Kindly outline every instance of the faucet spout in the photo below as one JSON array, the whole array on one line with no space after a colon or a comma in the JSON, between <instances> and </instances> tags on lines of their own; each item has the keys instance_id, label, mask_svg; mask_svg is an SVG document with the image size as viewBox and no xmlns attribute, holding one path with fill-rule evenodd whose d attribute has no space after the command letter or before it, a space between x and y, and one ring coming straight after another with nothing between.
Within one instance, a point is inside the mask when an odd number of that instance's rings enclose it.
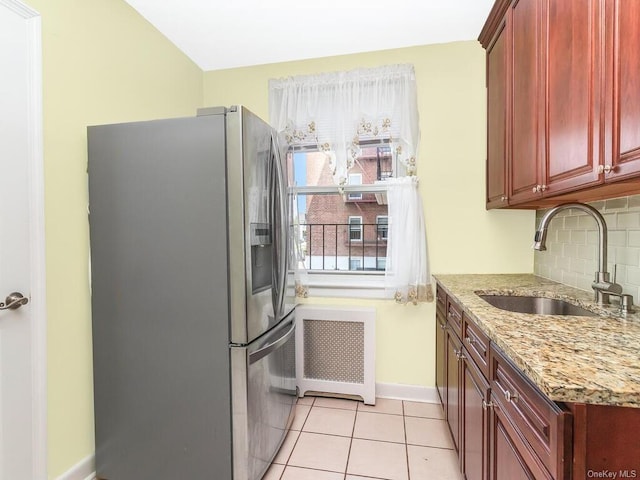
<instances>
[{"instance_id":1,"label":"faucet spout","mask_svg":"<svg viewBox=\"0 0 640 480\"><path fill-rule=\"evenodd\" d=\"M598 270L595 274L595 278L592 287L595 291L596 301L600 304L609 303L609 292L614 293L621 293L622 289L620 285L609 281L609 272L607 272L607 227L604 218L599 211L589 205L577 202L571 202L556 206L547 211L541 220L535 234L533 248L540 251L546 250L546 243L547 231L549 223L559 212L570 209L576 209L588 214L596 221L598 229L598 256L597 260Z\"/></svg>"}]
</instances>

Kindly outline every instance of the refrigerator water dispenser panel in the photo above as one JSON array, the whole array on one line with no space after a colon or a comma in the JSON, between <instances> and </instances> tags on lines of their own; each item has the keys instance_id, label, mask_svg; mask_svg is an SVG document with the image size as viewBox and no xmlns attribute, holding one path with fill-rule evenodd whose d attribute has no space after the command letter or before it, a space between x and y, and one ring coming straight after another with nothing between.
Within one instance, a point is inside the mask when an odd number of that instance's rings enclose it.
<instances>
[{"instance_id":1,"label":"refrigerator water dispenser panel","mask_svg":"<svg viewBox=\"0 0 640 480\"><path fill-rule=\"evenodd\" d=\"M252 223L250 226L251 252L251 259L252 295L271 288L273 264L273 253L271 229L270 224L258 223Z\"/></svg>"}]
</instances>

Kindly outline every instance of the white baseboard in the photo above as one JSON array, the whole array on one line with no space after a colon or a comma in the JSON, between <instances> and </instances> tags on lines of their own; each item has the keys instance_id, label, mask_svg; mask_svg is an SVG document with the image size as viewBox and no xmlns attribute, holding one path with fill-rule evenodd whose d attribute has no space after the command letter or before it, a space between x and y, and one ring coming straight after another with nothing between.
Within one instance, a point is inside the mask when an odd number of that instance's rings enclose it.
<instances>
[{"instance_id":1,"label":"white baseboard","mask_svg":"<svg viewBox=\"0 0 640 480\"><path fill-rule=\"evenodd\" d=\"M381 383L376 383L376 397L394 399L432 403L440 403L436 387L429 387L413 385Z\"/></svg>"},{"instance_id":2,"label":"white baseboard","mask_svg":"<svg viewBox=\"0 0 640 480\"><path fill-rule=\"evenodd\" d=\"M57 480L95 480L96 477L95 472L95 456L91 454L79 462L70 469L56 479Z\"/></svg>"}]
</instances>

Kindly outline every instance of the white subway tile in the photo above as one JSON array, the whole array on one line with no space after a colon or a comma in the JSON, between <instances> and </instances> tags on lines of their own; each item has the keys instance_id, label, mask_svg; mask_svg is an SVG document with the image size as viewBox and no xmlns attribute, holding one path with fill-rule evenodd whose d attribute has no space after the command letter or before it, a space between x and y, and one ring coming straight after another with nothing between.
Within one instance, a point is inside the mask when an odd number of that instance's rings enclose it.
<instances>
[{"instance_id":1,"label":"white subway tile","mask_svg":"<svg viewBox=\"0 0 640 480\"><path fill-rule=\"evenodd\" d=\"M613 210L628 209L628 201L627 197L620 197L622 198L609 199L605 201L605 210Z\"/></svg>"},{"instance_id":2,"label":"white subway tile","mask_svg":"<svg viewBox=\"0 0 640 480\"><path fill-rule=\"evenodd\" d=\"M626 269L626 283L640 287L640 268L628 266Z\"/></svg>"},{"instance_id":3,"label":"white subway tile","mask_svg":"<svg viewBox=\"0 0 640 480\"><path fill-rule=\"evenodd\" d=\"M636 195L628 197L628 207L631 211L631 209L636 209L640 208L640 195Z\"/></svg>"},{"instance_id":4,"label":"white subway tile","mask_svg":"<svg viewBox=\"0 0 640 480\"><path fill-rule=\"evenodd\" d=\"M571 240L571 236L572 230L561 229L557 231L557 241L560 243L569 243Z\"/></svg>"},{"instance_id":5,"label":"white subway tile","mask_svg":"<svg viewBox=\"0 0 640 480\"><path fill-rule=\"evenodd\" d=\"M595 245L577 245L577 257L581 259L587 260L591 260L596 258L596 250L597 250Z\"/></svg>"},{"instance_id":6,"label":"white subway tile","mask_svg":"<svg viewBox=\"0 0 640 480\"><path fill-rule=\"evenodd\" d=\"M635 228L635 229L640 228L640 212L633 211L635 212L626 212L617 214L617 224L616 228L624 229L628 229ZM611 226L608 227L611 228Z\"/></svg>"},{"instance_id":7,"label":"white subway tile","mask_svg":"<svg viewBox=\"0 0 640 480\"><path fill-rule=\"evenodd\" d=\"M627 230L608 230L608 244L612 246L618 246L623 247L627 245Z\"/></svg>"},{"instance_id":8,"label":"white subway tile","mask_svg":"<svg viewBox=\"0 0 640 480\"><path fill-rule=\"evenodd\" d=\"M615 263L631 266L640 266L640 248L619 248L615 248Z\"/></svg>"},{"instance_id":9,"label":"white subway tile","mask_svg":"<svg viewBox=\"0 0 640 480\"><path fill-rule=\"evenodd\" d=\"M633 247L640 247L640 230L629 230L627 231L628 237L628 246Z\"/></svg>"},{"instance_id":10,"label":"white subway tile","mask_svg":"<svg viewBox=\"0 0 640 480\"><path fill-rule=\"evenodd\" d=\"M570 235L571 241L571 243L579 245L586 245L587 243L587 232L583 230L572 230Z\"/></svg>"}]
</instances>

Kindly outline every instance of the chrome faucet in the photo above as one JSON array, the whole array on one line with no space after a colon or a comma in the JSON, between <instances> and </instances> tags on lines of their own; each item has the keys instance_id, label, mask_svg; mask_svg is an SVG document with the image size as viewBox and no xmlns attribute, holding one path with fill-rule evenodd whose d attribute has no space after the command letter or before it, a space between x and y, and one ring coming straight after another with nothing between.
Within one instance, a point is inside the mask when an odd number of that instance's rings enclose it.
<instances>
[{"instance_id":1,"label":"chrome faucet","mask_svg":"<svg viewBox=\"0 0 640 480\"><path fill-rule=\"evenodd\" d=\"M599 239L598 260L598 271L595 272L595 279L592 283L592 287L595 292L595 301L601 305L610 303L610 296L620 297L621 310L630 311L632 303L632 297L629 295L623 295L621 285L615 283L615 273L614 276L614 282L610 281L610 274L606 271L607 267L607 228L606 223L602 215L594 208L589 205L575 202L560 205L552 208L545 214L541 220L535 235L533 249L541 251L546 250L546 240L548 224L554 216L562 210L571 209L575 209L580 210L592 216L596 221L598 228Z\"/></svg>"}]
</instances>

